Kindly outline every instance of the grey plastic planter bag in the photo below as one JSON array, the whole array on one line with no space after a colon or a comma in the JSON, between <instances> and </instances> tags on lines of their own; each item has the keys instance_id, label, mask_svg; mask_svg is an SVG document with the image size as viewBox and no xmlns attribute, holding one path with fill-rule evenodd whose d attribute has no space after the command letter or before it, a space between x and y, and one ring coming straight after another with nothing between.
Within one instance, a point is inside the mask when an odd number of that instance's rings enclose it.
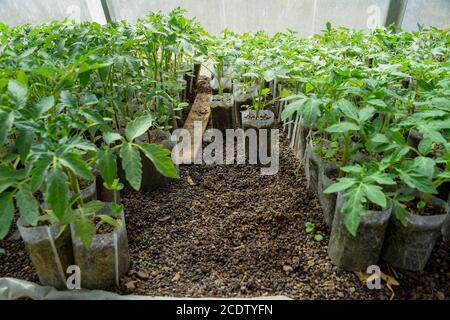
<instances>
[{"instance_id":1,"label":"grey plastic planter bag","mask_svg":"<svg viewBox=\"0 0 450 320\"><path fill-rule=\"evenodd\" d=\"M390 223L383 248L382 258L392 266L412 271L420 271L424 269L437 240L440 235L443 224L445 220L448 216L449 210L448 204L436 197L431 197L427 200L435 205L445 209L446 214L427 216L423 216L410 214L407 226L403 226L400 221L393 216Z\"/></svg>"},{"instance_id":2,"label":"grey plastic planter bag","mask_svg":"<svg viewBox=\"0 0 450 320\"><path fill-rule=\"evenodd\" d=\"M321 161L318 155L314 152L312 146L308 145L305 152L305 159L304 164L305 172L309 187L313 190L316 195L320 194L319 193L318 186L319 173Z\"/></svg>"},{"instance_id":3,"label":"grey plastic planter bag","mask_svg":"<svg viewBox=\"0 0 450 320\"><path fill-rule=\"evenodd\" d=\"M239 83L235 83L233 86L234 113L234 120L235 128L242 128L242 123L241 112L244 111L243 106L246 105L250 106L253 102L253 98L256 98L258 93L258 86L254 85L248 88L244 92L243 85Z\"/></svg>"},{"instance_id":4,"label":"grey plastic planter bag","mask_svg":"<svg viewBox=\"0 0 450 320\"><path fill-rule=\"evenodd\" d=\"M336 205L336 210L331 232L328 250L329 255L333 263L339 267L349 271L366 271L368 266L377 264L379 260L386 231L392 211L392 207L384 211L368 211L362 218L355 238L348 231L344 223L344 219L343 214L340 209L344 206L344 197L342 193L338 193Z\"/></svg>"},{"instance_id":5,"label":"grey plastic planter bag","mask_svg":"<svg viewBox=\"0 0 450 320\"><path fill-rule=\"evenodd\" d=\"M251 129L255 129L257 136L258 142L256 146L256 150L258 157L257 163L259 163L259 157L260 153L259 148L261 145L259 138L260 132L259 130L263 129L267 129L266 139L266 143L267 149L265 154L268 156L271 156L271 130L275 124L275 120L274 113L269 110L262 110L261 113L265 118L263 119L256 119L256 110L247 110L242 112L242 127L244 131ZM249 144L246 140L245 144L246 156L249 157L249 151L250 149Z\"/></svg>"},{"instance_id":6,"label":"grey plastic planter bag","mask_svg":"<svg viewBox=\"0 0 450 320\"><path fill-rule=\"evenodd\" d=\"M232 93L232 82L231 78L222 78L221 81L222 88L224 93ZM210 81L210 86L214 95L219 93L219 85L218 80L219 79L215 78Z\"/></svg>"},{"instance_id":7,"label":"grey plastic planter bag","mask_svg":"<svg viewBox=\"0 0 450 320\"><path fill-rule=\"evenodd\" d=\"M229 93L225 93L222 98L220 95L215 95L211 97L211 119L213 128L220 130L224 135L227 129L233 129L233 96Z\"/></svg>"},{"instance_id":8,"label":"grey plastic planter bag","mask_svg":"<svg viewBox=\"0 0 450 320\"><path fill-rule=\"evenodd\" d=\"M339 169L336 167L322 163L319 169L318 182L318 196L319 202L321 206L324 217L324 221L327 226L331 228L333 221L336 208L337 194L335 193L330 194L326 194L322 192L335 182L335 181L330 178L330 174L333 173L336 175L339 173Z\"/></svg>"},{"instance_id":9,"label":"grey plastic planter bag","mask_svg":"<svg viewBox=\"0 0 450 320\"><path fill-rule=\"evenodd\" d=\"M69 266L74 264L71 234L69 229L67 228L57 237L60 231L59 225L43 226L35 226L37 227L28 226L22 218L18 218L17 225L21 236L25 243L25 246L38 275L41 284L54 287L58 289L66 289L66 271Z\"/></svg>"},{"instance_id":10,"label":"grey plastic planter bag","mask_svg":"<svg viewBox=\"0 0 450 320\"><path fill-rule=\"evenodd\" d=\"M81 287L85 289L104 289L112 287L114 284L119 285L119 279L128 271L130 263L128 243L124 213L119 214L122 222L122 227L115 228L113 232L106 234L98 234L93 237L90 248L85 248L80 240L74 236L75 228L71 224L71 229L73 241L73 249L75 264L80 267L81 273ZM110 204L106 204L104 209L100 210L99 214L111 214Z\"/></svg>"}]
</instances>

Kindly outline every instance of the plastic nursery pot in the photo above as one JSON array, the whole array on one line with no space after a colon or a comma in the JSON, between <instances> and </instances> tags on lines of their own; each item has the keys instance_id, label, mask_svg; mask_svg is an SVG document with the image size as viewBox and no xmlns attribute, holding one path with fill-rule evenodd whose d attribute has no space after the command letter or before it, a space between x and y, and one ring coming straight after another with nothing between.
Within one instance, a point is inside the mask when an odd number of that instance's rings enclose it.
<instances>
[{"instance_id":1,"label":"plastic nursery pot","mask_svg":"<svg viewBox=\"0 0 450 320\"><path fill-rule=\"evenodd\" d=\"M305 173L308 180L309 185L316 195L319 195L319 191L318 187L319 183L319 175L321 163L320 157L316 154L311 146L306 146L305 152L304 165Z\"/></svg>"},{"instance_id":2,"label":"plastic nursery pot","mask_svg":"<svg viewBox=\"0 0 450 320\"><path fill-rule=\"evenodd\" d=\"M267 156L271 156L271 130L275 125L275 118L273 112L269 110L261 110L258 119L256 116L256 110L247 110L241 112L242 116L242 127L244 131L251 129L253 129L256 131L257 139L256 151L258 156L258 164L259 162L259 148L261 144L259 140L260 130L262 129L266 129ZM249 158L249 153L250 147L246 138L246 154Z\"/></svg>"},{"instance_id":3,"label":"plastic nursery pot","mask_svg":"<svg viewBox=\"0 0 450 320\"><path fill-rule=\"evenodd\" d=\"M408 134L407 141L407 143L408 145L417 149L419 144L422 139L422 135L416 130L415 129L411 129ZM415 154L413 150L409 151L408 156L412 156L411 157L415 156Z\"/></svg>"},{"instance_id":4,"label":"plastic nursery pot","mask_svg":"<svg viewBox=\"0 0 450 320\"><path fill-rule=\"evenodd\" d=\"M224 93L223 96L217 95L213 95L211 98L211 119L213 128L218 129L225 134L225 129L233 129L233 97L231 93Z\"/></svg>"},{"instance_id":5,"label":"plastic nursery pot","mask_svg":"<svg viewBox=\"0 0 450 320\"><path fill-rule=\"evenodd\" d=\"M222 88L224 93L232 93L232 80L229 78L222 78L221 81ZM218 80L217 78L210 80L210 86L214 95L217 95L219 92Z\"/></svg>"},{"instance_id":6,"label":"plastic nursery pot","mask_svg":"<svg viewBox=\"0 0 450 320\"><path fill-rule=\"evenodd\" d=\"M339 168L333 166L328 164L323 163L319 168L318 181L318 196L319 202L321 206L324 217L324 221L327 226L331 228L333 221L336 208L337 194L335 193L330 194L326 194L322 192L335 182L336 177L339 175Z\"/></svg>"},{"instance_id":7,"label":"plastic nursery pot","mask_svg":"<svg viewBox=\"0 0 450 320\"><path fill-rule=\"evenodd\" d=\"M47 226L46 225L33 227L28 225L22 218L18 218L17 225L21 236L25 244L26 249L29 254L34 267L38 275L40 283L45 286L51 286L61 290L67 289L66 271L69 266L74 264L74 259L73 255L71 234L68 227L58 236L60 230L60 226L56 224Z\"/></svg>"},{"instance_id":8,"label":"plastic nursery pot","mask_svg":"<svg viewBox=\"0 0 450 320\"><path fill-rule=\"evenodd\" d=\"M233 88L234 112L234 124L235 128L242 128L242 117L241 113L245 110L242 108L244 105L251 106L253 103L253 98L257 97L258 93L258 86L256 85L249 87L244 90L243 85L239 83L234 83Z\"/></svg>"},{"instance_id":9,"label":"plastic nursery pot","mask_svg":"<svg viewBox=\"0 0 450 320\"><path fill-rule=\"evenodd\" d=\"M191 95L192 95L197 87L199 76L200 76L201 64L192 64L191 67L191 71L185 74L185 78L187 82L187 92Z\"/></svg>"},{"instance_id":10,"label":"plastic nursery pot","mask_svg":"<svg viewBox=\"0 0 450 320\"><path fill-rule=\"evenodd\" d=\"M342 193L338 193L336 204L335 216L333 221L328 249L328 253L333 263L339 267L349 271L366 271L368 266L377 264L379 260L385 235L389 222L392 211L392 207L384 211L367 211L361 220L356 236L351 235L344 224L344 216L341 210L344 204L344 197Z\"/></svg>"},{"instance_id":11,"label":"plastic nursery pot","mask_svg":"<svg viewBox=\"0 0 450 320\"><path fill-rule=\"evenodd\" d=\"M80 192L81 196L81 199L86 203L97 199L97 183L96 178L95 176L93 181L90 181L85 184L87 185L82 185L80 186L81 190Z\"/></svg>"},{"instance_id":12,"label":"plastic nursery pot","mask_svg":"<svg viewBox=\"0 0 450 320\"><path fill-rule=\"evenodd\" d=\"M450 214L449 214L446 219L444 223L443 222L442 231L443 240L446 242L450 243ZM448 203L449 207L450 205L450 200Z\"/></svg>"},{"instance_id":13,"label":"plastic nursery pot","mask_svg":"<svg viewBox=\"0 0 450 320\"><path fill-rule=\"evenodd\" d=\"M72 224L70 228L72 234L73 244L73 251L75 264L80 267L81 275L81 287L85 289L107 289L115 285L119 285L119 279L128 272L130 263L128 243L126 228L125 217L122 210L119 217L122 222L121 226L108 233L93 235L91 246L87 248L82 244L81 240L75 237L75 229ZM97 213L100 214L111 215L111 203L106 203L104 208Z\"/></svg>"},{"instance_id":14,"label":"plastic nursery pot","mask_svg":"<svg viewBox=\"0 0 450 320\"><path fill-rule=\"evenodd\" d=\"M441 208L442 214L423 216L415 214L410 214L408 218L408 222L405 227L398 219L393 216L390 223L386 236L385 242L383 246L382 259L391 265L403 269L413 271L420 271L424 269L437 240L441 233L441 229L449 213L449 208L446 202L436 197L431 196L426 202L434 207ZM419 196L420 194L412 190L408 191L403 191L403 193Z\"/></svg>"}]
</instances>

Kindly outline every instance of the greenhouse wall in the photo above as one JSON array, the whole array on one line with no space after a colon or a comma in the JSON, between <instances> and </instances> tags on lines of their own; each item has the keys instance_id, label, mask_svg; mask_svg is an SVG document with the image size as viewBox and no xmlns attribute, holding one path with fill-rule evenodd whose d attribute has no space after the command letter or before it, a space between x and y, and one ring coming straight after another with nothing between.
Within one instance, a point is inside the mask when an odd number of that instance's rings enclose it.
<instances>
[{"instance_id":1,"label":"greenhouse wall","mask_svg":"<svg viewBox=\"0 0 450 320\"><path fill-rule=\"evenodd\" d=\"M189 16L197 18L210 33L218 34L226 27L236 32L267 30L273 33L291 28L303 35L312 34L322 30L328 20L331 24L359 28L365 28L384 23L390 0L342 0L338 1L320 0L249 0L245 1L237 0L174 0L160 1L138 0L134 1L118 0L108 0L114 19L119 20L125 19L133 22L147 11L161 10L166 12L178 6L186 8Z\"/></svg>"},{"instance_id":2,"label":"greenhouse wall","mask_svg":"<svg viewBox=\"0 0 450 320\"><path fill-rule=\"evenodd\" d=\"M435 26L441 28L450 28L450 0L409 0L403 21L403 26L406 30L411 31L416 30L418 23L430 26L430 25Z\"/></svg>"},{"instance_id":3,"label":"greenhouse wall","mask_svg":"<svg viewBox=\"0 0 450 320\"><path fill-rule=\"evenodd\" d=\"M12 0L0 0L0 22L12 25L18 25L26 23L36 24L45 23L54 20L61 20L65 18L70 18L79 21L96 21L102 24L106 22L102 8L99 0Z\"/></svg>"}]
</instances>

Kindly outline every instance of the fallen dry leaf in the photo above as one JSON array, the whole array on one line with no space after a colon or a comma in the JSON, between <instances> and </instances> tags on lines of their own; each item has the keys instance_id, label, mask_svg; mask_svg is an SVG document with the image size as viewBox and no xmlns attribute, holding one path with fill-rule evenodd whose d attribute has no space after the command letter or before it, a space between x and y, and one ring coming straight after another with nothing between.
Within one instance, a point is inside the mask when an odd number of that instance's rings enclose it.
<instances>
[{"instance_id":1,"label":"fallen dry leaf","mask_svg":"<svg viewBox=\"0 0 450 320\"><path fill-rule=\"evenodd\" d=\"M180 272L177 272L173 278L172 277L172 281L176 281L180 280L181 276Z\"/></svg>"},{"instance_id":2,"label":"fallen dry leaf","mask_svg":"<svg viewBox=\"0 0 450 320\"><path fill-rule=\"evenodd\" d=\"M197 185L195 183L189 175L188 175L187 179L187 183L192 186L193 186Z\"/></svg>"}]
</instances>

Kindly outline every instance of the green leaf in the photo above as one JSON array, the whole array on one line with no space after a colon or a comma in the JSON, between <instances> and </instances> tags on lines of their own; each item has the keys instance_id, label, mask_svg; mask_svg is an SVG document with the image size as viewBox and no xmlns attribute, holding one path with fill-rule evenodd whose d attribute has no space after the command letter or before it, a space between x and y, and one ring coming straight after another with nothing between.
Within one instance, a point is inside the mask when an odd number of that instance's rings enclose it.
<instances>
[{"instance_id":1,"label":"green leaf","mask_svg":"<svg viewBox=\"0 0 450 320\"><path fill-rule=\"evenodd\" d=\"M47 181L47 186L45 194L46 203L50 206L54 214L58 220L63 220L64 215L66 210L68 206L69 198L69 191L67 183L67 177L60 166L55 166L49 173Z\"/></svg>"},{"instance_id":2,"label":"green leaf","mask_svg":"<svg viewBox=\"0 0 450 320\"><path fill-rule=\"evenodd\" d=\"M121 148L120 152L120 156L122 160L122 166L125 171L126 178L130 184L135 190L139 191L141 185L142 177L142 166L141 159L139 151L135 149L132 145L128 143L124 143Z\"/></svg>"},{"instance_id":3,"label":"green leaf","mask_svg":"<svg viewBox=\"0 0 450 320\"><path fill-rule=\"evenodd\" d=\"M19 209L21 216L25 219L27 223L33 226L37 225L39 214L39 206L34 196L31 191L29 184L22 184L19 190L16 194L17 205Z\"/></svg>"},{"instance_id":4,"label":"green leaf","mask_svg":"<svg viewBox=\"0 0 450 320\"><path fill-rule=\"evenodd\" d=\"M342 209L344 214L344 223L346 226L348 231L354 236L356 236L359 226L361 219L361 217L365 212L363 205L364 197L364 192L363 187L359 186L355 188L353 188L345 193L346 200L344 205Z\"/></svg>"},{"instance_id":5,"label":"green leaf","mask_svg":"<svg viewBox=\"0 0 450 320\"><path fill-rule=\"evenodd\" d=\"M96 200L93 200L83 205L83 211L87 214L93 214L104 208L104 203L100 201Z\"/></svg>"},{"instance_id":6,"label":"green leaf","mask_svg":"<svg viewBox=\"0 0 450 320\"><path fill-rule=\"evenodd\" d=\"M350 131L357 131L360 129L359 126L353 123L347 122L341 122L327 128L326 131L332 133L344 133Z\"/></svg>"},{"instance_id":7,"label":"green leaf","mask_svg":"<svg viewBox=\"0 0 450 320\"><path fill-rule=\"evenodd\" d=\"M117 228L122 226L122 223L120 219L115 219L110 216L106 215L99 215L96 217L98 217L103 221L107 223L112 226L112 227Z\"/></svg>"},{"instance_id":8,"label":"green leaf","mask_svg":"<svg viewBox=\"0 0 450 320\"><path fill-rule=\"evenodd\" d=\"M14 80L10 80L8 84L8 89L12 102L14 105L15 109L19 109L23 108L26 104L27 96L27 88L22 85L18 82Z\"/></svg>"},{"instance_id":9,"label":"green leaf","mask_svg":"<svg viewBox=\"0 0 450 320\"><path fill-rule=\"evenodd\" d=\"M52 157L48 155L43 155L35 162L31 171L31 188L32 192L37 192L41 187L47 175L47 172L50 165L52 161Z\"/></svg>"},{"instance_id":10,"label":"green leaf","mask_svg":"<svg viewBox=\"0 0 450 320\"><path fill-rule=\"evenodd\" d=\"M387 201L386 198L385 194L383 192L381 187L372 185L364 185L365 193L366 197L372 202L378 205L384 209L386 206Z\"/></svg>"},{"instance_id":11,"label":"green leaf","mask_svg":"<svg viewBox=\"0 0 450 320\"><path fill-rule=\"evenodd\" d=\"M321 234L317 234L314 236L314 240L318 242L322 241L324 239L322 235Z\"/></svg>"},{"instance_id":12,"label":"green leaf","mask_svg":"<svg viewBox=\"0 0 450 320\"><path fill-rule=\"evenodd\" d=\"M394 213L396 218L402 223L402 225L406 227L408 225L408 221L409 213L401 204L396 204L395 207Z\"/></svg>"},{"instance_id":13,"label":"green leaf","mask_svg":"<svg viewBox=\"0 0 450 320\"><path fill-rule=\"evenodd\" d=\"M106 126L107 128L107 124L101 115L101 114L96 111L97 110L86 108L82 108L81 110L80 108L80 113L88 120L95 124L97 124L105 128Z\"/></svg>"},{"instance_id":14,"label":"green leaf","mask_svg":"<svg viewBox=\"0 0 450 320\"><path fill-rule=\"evenodd\" d=\"M13 194L11 193L6 193L1 195L0 196L0 240L4 239L9 232L13 220L14 212Z\"/></svg>"},{"instance_id":15,"label":"green leaf","mask_svg":"<svg viewBox=\"0 0 450 320\"><path fill-rule=\"evenodd\" d=\"M103 138L106 144L110 144L121 139L121 135L117 133L111 132L106 132L104 133L103 134Z\"/></svg>"},{"instance_id":16,"label":"green leaf","mask_svg":"<svg viewBox=\"0 0 450 320\"><path fill-rule=\"evenodd\" d=\"M33 143L34 139L35 132L32 130L20 128L18 130L17 128L17 133L16 146L20 156L22 163L25 163L25 161L29 153Z\"/></svg>"},{"instance_id":17,"label":"green leaf","mask_svg":"<svg viewBox=\"0 0 450 320\"><path fill-rule=\"evenodd\" d=\"M144 144L139 146L147 158L151 160L158 172L167 177L172 178L178 179L179 177L177 170L171 158L171 151L162 147L162 146L154 144Z\"/></svg>"},{"instance_id":18,"label":"green leaf","mask_svg":"<svg viewBox=\"0 0 450 320\"><path fill-rule=\"evenodd\" d=\"M404 182L410 187L418 190L425 193L432 194L436 194L437 192L436 188L432 184L431 178L424 175L413 170L409 170L401 169L397 168L396 170L399 174L400 179Z\"/></svg>"},{"instance_id":19,"label":"green leaf","mask_svg":"<svg viewBox=\"0 0 450 320\"><path fill-rule=\"evenodd\" d=\"M364 122L368 120L372 117L375 112L375 109L371 107L367 107L362 109L358 112L359 121L362 122Z\"/></svg>"},{"instance_id":20,"label":"green leaf","mask_svg":"<svg viewBox=\"0 0 450 320\"><path fill-rule=\"evenodd\" d=\"M338 181L333 184L326 189L324 191L325 194L329 194L339 192L347 189L353 186L356 182L354 179L348 178L339 178Z\"/></svg>"},{"instance_id":21,"label":"green leaf","mask_svg":"<svg viewBox=\"0 0 450 320\"><path fill-rule=\"evenodd\" d=\"M302 97L302 98L295 101L287 105L284 109L281 115L281 117L282 121L286 121L286 120L300 109L306 102L306 97Z\"/></svg>"},{"instance_id":22,"label":"green leaf","mask_svg":"<svg viewBox=\"0 0 450 320\"><path fill-rule=\"evenodd\" d=\"M98 159L97 164L102 178L107 185L111 186L116 178L117 174L117 164L116 157L113 151L109 149L99 150L98 155L97 153Z\"/></svg>"},{"instance_id":23,"label":"green leaf","mask_svg":"<svg viewBox=\"0 0 450 320\"><path fill-rule=\"evenodd\" d=\"M76 100L73 94L69 91L66 90L61 92L60 101L61 105L70 109L75 109L77 105Z\"/></svg>"},{"instance_id":24,"label":"green leaf","mask_svg":"<svg viewBox=\"0 0 450 320\"><path fill-rule=\"evenodd\" d=\"M13 124L14 120L14 116L12 112L8 113L2 110L0 110L0 145L3 145Z\"/></svg>"},{"instance_id":25,"label":"green leaf","mask_svg":"<svg viewBox=\"0 0 450 320\"><path fill-rule=\"evenodd\" d=\"M77 175L77 176L87 180L93 180L94 176L92 173L92 171L87 164L83 159L82 156L76 153L72 152L69 152L62 154L58 159L62 165L63 165L68 168Z\"/></svg>"},{"instance_id":26,"label":"green leaf","mask_svg":"<svg viewBox=\"0 0 450 320\"><path fill-rule=\"evenodd\" d=\"M134 120L129 123L126 129L126 137L129 142L131 142L136 138L142 135L151 127L153 122L153 118L149 115L145 115L147 116L142 116L134 119Z\"/></svg>"},{"instance_id":27,"label":"green leaf","mask_svg":"<svg viewBox=\"0 0 450 320\"><path fill-rule=\"evenodd\" d=\"M436 164L435 160L432 159L427 157L417 156L419 157L414 158L413 164L416 169L416 171L423 173L424 175L429 177L433 177L434 175Z\"/></svg>"},{"instance_id":28,"label":"green leaf","mask_svg":"<svg viewBox=\"0 0 450 320\"><path fill-rule=\"evenodd\" d=\"M333 105L333 109L334 108L342 112L342 114L349 118L354 120L358 120L359 118L358 111L357 109L351 102L346 99L341 99Z\"/></svg>"},{"instance_id":29,"label":"green leaf","mask_svg":"<svg viewBox=\"0 0 450 320\"><path fill-rule=\"evenodd\" d=\"M376 106L382 108L386 108L387 106L387 105L383 100L377 99L373 99L368 101L368 104Z\"/></svg>"},{"instance_id":30,"label":"green leaf","mask_svg":"<svg viewBox=\"0 0 450 320\"><path fill-rule=\"evenodd\" d=\"M53 96L49 96L43 98L36 103L34 108L36 111L34 115L36 117L38 117L44 114L53 107L55 102Z\"/></svg>"},{"instance_id":31,"label":"green leaf","mask_svg":"<svg viewBox=\"0 0 450 320\"><path fill-rule=\"evenodd\" d=\"M83 215L81 218L74 223L75 227L75 236L79 238L85 247L85 248L89 248L91 245L93 236L96 234L96 228L92 221Z\"/></svg>"}]
</instances>

